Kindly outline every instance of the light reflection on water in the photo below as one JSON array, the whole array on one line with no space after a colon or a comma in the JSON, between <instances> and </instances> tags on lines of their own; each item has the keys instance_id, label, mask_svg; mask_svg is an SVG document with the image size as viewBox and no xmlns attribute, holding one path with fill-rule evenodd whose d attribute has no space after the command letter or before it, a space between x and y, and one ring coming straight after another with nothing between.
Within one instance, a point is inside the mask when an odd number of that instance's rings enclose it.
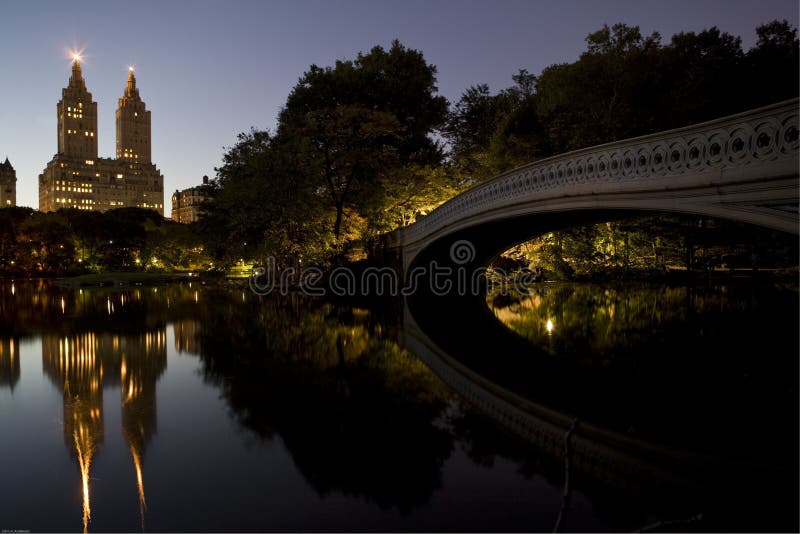
<instances>
[{"instance_id":1,"label":"light reflection on water","mask_svg":"<svg viewBox=\"0 0 800 534\"><path fill-rule=\"evenodd\" d=\"M201 528L238 529L361 528L456 528L488 487L507 497L483 517L469 520L487 528L502 517L522 526L539 520L535 510L557 502L558 487L516 472L524 461L514 446L491 469L474 460L451 425L464 413L443 385L419 362L381 334L383 329L366 310L341 309L294 299L268 300L249 299L240 291L215 292L196 287L66 290L17 281L13 291L0 285L0 425L14 430L15 439L0 442L0 465L9 484L0 489L0 527L73 530ZM514 500L527 493L542 497L534 508L515 510Z\"/></svg>"},{"instance_id":2,"label":"light reflection on water","mask_svg":"<svg viewBox=\"0 0 800 534\"><path fill-rule=\"evenodd\" d=\"M15 437L0 440L0 468L11 483L0 487L0 527L40 530L223 530L364 529L551 530L561 509L562 460L515 440L464 405L418 360L393 341L397 326L378 312L298 299L258 299L239 290L221 291L178 285L155 288L67 290L33 282L0 286L0 425ZM633 509L625 496L603 488L597 481L577 480L566 528L582 530L634 528L694 511L683 503L670 504L644 498ZM560 301L541 295L496 310L517 332L551 339L551 349L565 336L576 335L576 324L585 318ZM609 302L595 309L600 326L633 319L645 304L627 305L607 294ZM607 327L601 345L617 335Z\"/></svg>"}]
</instances>

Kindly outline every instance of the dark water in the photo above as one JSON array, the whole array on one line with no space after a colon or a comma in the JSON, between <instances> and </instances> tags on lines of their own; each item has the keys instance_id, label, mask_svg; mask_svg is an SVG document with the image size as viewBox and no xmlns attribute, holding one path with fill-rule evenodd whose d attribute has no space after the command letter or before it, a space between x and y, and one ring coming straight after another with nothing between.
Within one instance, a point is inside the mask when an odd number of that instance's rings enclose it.
<instances>
[{"instance_id":1,"label":"dark water","mask_svg":"<svg viewBox=\"0 0 800 534\"><path fill-rule=\"evenodd\" d=\"M552 530L558 521L563 530L634 530L669 520L667 529L797 528L797 292L720 287L619 289L579 285L543 286L528 299L491 299L481 343L448 354L502 388L609 431L730 462L722 475L704 473L697 491L659 482L660 471L630 472L630 450L606 449L594 460L605 469L584 469L582 442L577 441L569 495L564 509L565 464L560 440L529 440L514 433L500 415L463 400L419 358L397 344L413 338L401 309L349 307L293 296L260 298L247 291L186 284L128 289L59 289L40 282L5 281L0 290L0 529L77 531L198 530ZM440 334L458 326L444 319Z\"/></svg>"}]
</instances>

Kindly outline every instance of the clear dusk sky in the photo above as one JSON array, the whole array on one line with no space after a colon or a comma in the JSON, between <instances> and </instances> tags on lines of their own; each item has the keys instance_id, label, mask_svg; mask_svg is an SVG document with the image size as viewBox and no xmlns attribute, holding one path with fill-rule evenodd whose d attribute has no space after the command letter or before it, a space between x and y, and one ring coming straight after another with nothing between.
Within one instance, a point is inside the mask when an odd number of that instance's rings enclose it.
<instances>
[{"instance_id":1,"label":"clear dusk sky","mask_svg":"<svg viewBox=\"0 0 800 534\"><path fill-rule=\"evenodd\" d=\"M128 64L135 66L140 94L152 112L152 156L165 178L165 213L170 214L170 192L199 183L204 173L212 177L226 147L235 143L237 134L252 127L274 129L278 112L295 82L310 65L330 66L338 59L351 59L376 45L388 46L397 37L405 46L423 51L426 61L437 65L439 92L452 102L471 84L488 83L494 92L511 84L510 76L522 67L537 75L548 64L575 60L585 48L585 36L606 23L622 22L640 26L644 34L659 30L665 42L678 31L697 31L712 26L742 37L745 50L754 44L756 25L778 18L798 24L798 0L584 1L462 1L421 0L194 2L136 0L124 2L9 2L0 9L0 162L8 155L18 174L18 205L38 207L38 176L56 151L56 104L71 72L67 49L84 49L83 73L98 108L99 157L113 157L115 148L115 110L125 85Z\"/></svg>"}]
</instances>

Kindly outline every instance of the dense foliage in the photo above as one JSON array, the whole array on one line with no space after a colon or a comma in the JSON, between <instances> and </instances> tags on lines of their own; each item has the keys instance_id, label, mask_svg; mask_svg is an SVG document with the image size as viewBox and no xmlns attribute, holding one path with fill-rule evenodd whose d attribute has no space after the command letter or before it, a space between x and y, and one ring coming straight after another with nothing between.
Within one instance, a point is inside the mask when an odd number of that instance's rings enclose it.
<instances>
[{"instance_id":1,"label":"dense foliage","mask_svg":"<svg viewBox=\"0 0 800 534\"><path fill-rule=\"evenodd\" d=\"M421 53L394 42L388 51L379 46L351 61L338 61L334 67L323 68L312 65L293 88L280 115L276 133L254 130L241 136L225 156L212 187L213 200L209 203L203 227L210 239L209 248L219 262L229 264L242 256L259 259L272 255L285 265L324 261L357 250L365 238L409 222L455 193L453 177L443 168L444 152L431 135L446 119L447 101L436 93L436 68L425 61Z\"/></svg>"},{"instance_id":2,"label":"dense foliage","mask_svg":"<svg viewBox=\"0 0 800 534\"><path fill-rule=\"evenodd\" d=\"M783 272L798 265L796 236L737 223L699 217L659 215L631 218L575 227L545 234L512 248L495 261L494 266L507 274L521 267L531 268L549 280L560 279L629 278L632 272L650 276L661 276L670 271L693 271L705 273L724 271L731 273L742 271L752 272L761 269Z\"/></svg>"},{"instance_id":3,"label":"dense foliage","mask_svg":"<svg viewBox=\"0 0 800 534\"><path fill-rule=\"evenodd\" d=\"M209 267L210 261L204 253L202 242L192 226L184 225L165 219L154 211L135 208L121 208L103 213L90 211L66 210L49 213L37 212L29 208L0 208L0 274L27 274L50 275L77 274L90 272L156 270L167 271Z\"/></svg>"},{"instance_id":4,"label":"dense foliage","mask_svg":"<svg viewBox=\"0 0 800 534\"><path fill-rule=\"evenodd\" d=\"M537 77L522 71L514 77L515 85L494 95L485 84L469 87L451 111L443 132L452 147L452 163L462 173L476 180L482 180L537 159L589 146L701 122L798 96L798 32L786 22L774 22L757 27L758 41L752 49L743 51L740 39L714 27L697 33L691 32L675 34L669 43L663 44L658 33L643 37L638 27L619 24L604 28L587 36L587 49L576 62L548 66Z\"/></svg>"},{"instance_id":5,"label":"dense foliage","mask_svg":"<svg viewBox=\"0 0 800 534\"><path fill-rule=\"evenodd\" d=\"M536 76L524 70L511 77L514 85L493 95L486 83L469 87L449 111L445 99L437 94L436 67L427 63L420 51L408 49L395 40L387 51L380 47L329 67L310 66L289 94L275 133L256 130L240 135L237 144L229 149L211 187L213 197L202 225L208 249L218 263L230 265L244 258L260 261L271 255L284 265L321 263L362 256L374 235L409 224L470 185L530 161L587 146L694 123L794 97L798 94L798 32L787 23L777 21L757 27L758 41L749 51L742 50L741 39L715 28L678 34L665 44L658 33L643 37L638 27L619 24L604 27L586 37L587 48L577 61L549 66ZM582 271L562 258L565 244L580 242L567 256L578 263L595 262L600 269L612 265L638 266L630 257L651 257L648 268L662 268L672 262L669 250L661 254L652 246L658 232L674 229L632 222L623 227L616 223L567 233L543 237L535 259L553 272ZM674 256L686 256L687 233L666 248L680 249ZM625 248L625 261L607 250ZM631 243L650 243L639 251ZM624 248L616 243L624 232ZM596 237L589 247L589 233Z\"/></svg>"}]
</instances>

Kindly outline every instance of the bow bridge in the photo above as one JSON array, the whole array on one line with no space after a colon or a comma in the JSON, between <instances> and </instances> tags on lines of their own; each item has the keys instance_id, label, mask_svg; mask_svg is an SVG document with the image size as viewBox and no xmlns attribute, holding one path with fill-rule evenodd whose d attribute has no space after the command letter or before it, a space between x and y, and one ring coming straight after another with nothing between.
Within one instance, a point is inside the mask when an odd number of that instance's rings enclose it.
<instances>
[{"instance_id":1,"label":"bow bridge","mask_svg":"<svg viewBox=\"0 0 800 534\"><path fill-rule=\"evenodd\" d=\"M731 220L798 234L798 100L794 99L746 112L695 125L588 148L541 160L508 172L458 195L415 223L386 236L385 248L406 273L423 258L443 257L455 241L467 238L476 248L475 263L486 263L495 255L526 239L544 232L632 213L655 212L699 215Z\"/></svg>"}]
</instances>

